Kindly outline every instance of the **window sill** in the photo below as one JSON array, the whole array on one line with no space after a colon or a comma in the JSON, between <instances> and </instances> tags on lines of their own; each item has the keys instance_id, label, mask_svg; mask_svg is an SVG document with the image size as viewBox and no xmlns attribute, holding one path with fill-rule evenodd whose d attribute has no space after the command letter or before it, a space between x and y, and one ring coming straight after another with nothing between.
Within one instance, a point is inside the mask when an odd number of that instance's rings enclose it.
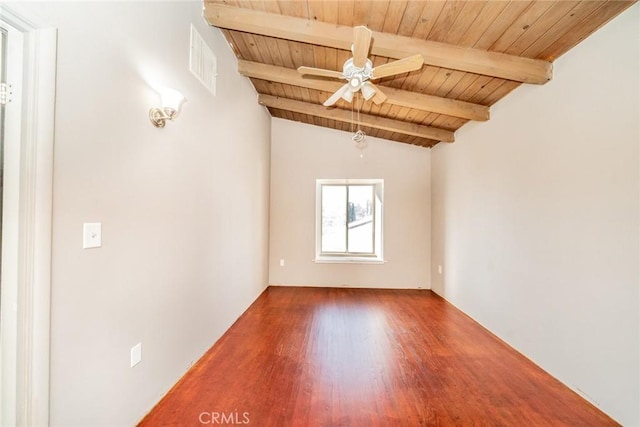
<instances>
[{"instance_id":1,"label":"window sill","mask_svg":"<svg viewBox=\"0 0 640 427\"><path fill-rule=\"evenodd\" d=\"M374 257L318 257L313 260L313 262L318 263L332 263L361 264L383 264L387 262L383 259Z\"/></svg>"}]
</instances>

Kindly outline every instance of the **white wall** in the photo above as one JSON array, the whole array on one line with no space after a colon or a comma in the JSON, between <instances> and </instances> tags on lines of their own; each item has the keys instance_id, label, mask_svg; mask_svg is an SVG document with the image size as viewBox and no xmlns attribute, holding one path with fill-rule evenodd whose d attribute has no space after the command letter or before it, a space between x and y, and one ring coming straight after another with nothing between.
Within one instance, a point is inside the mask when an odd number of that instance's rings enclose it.
<instances>
[{"instance_id":1,"label":"white wall","mask_svg":"<svg viewBox=\"0 0 640 427\"><path fill-rule=\"evenodd\" d=\"M278 119L272 121L270 241L269 283L276 285L370 287L379 288L430 288L430 283L430 249L430 153L428 149L371 138L362 158L351 139L350 133ZM315 251L315 180L321 178L384 178L384 252L385 264L336 264L314 263ZM285 267L279 265L280 259L285 259Z\"/></svg>"},{"instance_id":2,"label":"white wall","mask_svg":"<svg viewBox=\"0 0 640 427\"><path fill-rule=\"evenodd\" d=\"M523 86L493 107L489 123L470 124L457 133L457 142L452 145L439 144L432 152L433 184L433 215L432 288L569 386L580 391L623 425L639 425L639 282L639 143L640 139L639 78L639 5L635 5L554 63L554 80L543 86ZM443 265L445 274L439 275L436 266Z\"/></svg>"},{"instance_id":3,"label":"white wall","mask_svg":"<svg viewBox=\"0 0 640 427\"><path fill-rule=\"evenodd\" d=\"M131 425L141 418L254 300L267 284L270 119L265 109L258 105L251 83L236 73L236 61L219 31L204 24L201 2L149 2L67 3L15 3L12 8L31 20L59 28L54 180L51 382L51 424L56 425ZM188 70L190 23L194 23L218 56L218 96L212 96ZM148 109L159 101L150 84L165 84L183 92L188 100L179 118L162 129L153 128L148 118ZM81 250L82 222L102 222L103 248ZM142 363L130 369L129 348L142 341Z\"/></svg>"}]
</instances>

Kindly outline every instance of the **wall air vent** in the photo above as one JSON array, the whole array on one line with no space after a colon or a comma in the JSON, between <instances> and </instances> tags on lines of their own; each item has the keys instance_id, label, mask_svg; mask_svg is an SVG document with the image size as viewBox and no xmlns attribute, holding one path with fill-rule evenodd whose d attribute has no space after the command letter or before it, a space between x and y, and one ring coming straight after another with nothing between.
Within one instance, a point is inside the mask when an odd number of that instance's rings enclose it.
<instances>
[{"instance_id":1,"label":"wall air vent","mask_svg":"<svg viewBox=\"0 0 640 427\"><path fill-rule=\"evenodd\" d=\"M190 48L190 52L189 69L215 97L216 93L217 59L213 52L193 25L191 25Z\"/></svg>"}]
</instances>

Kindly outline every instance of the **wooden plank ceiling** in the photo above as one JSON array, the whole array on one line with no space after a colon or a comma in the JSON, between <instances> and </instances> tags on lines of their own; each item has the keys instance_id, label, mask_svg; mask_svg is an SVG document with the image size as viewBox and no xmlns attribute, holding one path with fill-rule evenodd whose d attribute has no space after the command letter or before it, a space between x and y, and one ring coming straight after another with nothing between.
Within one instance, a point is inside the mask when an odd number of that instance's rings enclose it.
<instances>
[{"instance_id":1,"label":"wooden plank ceiling","mask_svg":"<svg viewBox=\"0 0 640 427\"><path fill-rule=\"evenodd\" d=\"M543 84L552 78L552 62L636 1L455 1L346 0L332 1L302 0L205 0L204 15L209 24L221 28L238 59L239 72L250 78L259 95L258 100L275 117L352 132L356 129L355 120L367 135L429 148L440 142L454 142L454 132L470 120L485 121L489 119L489 107L523 84ZM363 25L374 32L369 56L374 67L419 53L424 57L425 63L420 70L377 80L376 84L389 98L379 106L357 96L351 104L341 99L334 107L325 107L321 104L346 81L299 75L296 67L307 66L342 71L343 63L352 56L353 27Z\"/></svg>"}]
</instances>

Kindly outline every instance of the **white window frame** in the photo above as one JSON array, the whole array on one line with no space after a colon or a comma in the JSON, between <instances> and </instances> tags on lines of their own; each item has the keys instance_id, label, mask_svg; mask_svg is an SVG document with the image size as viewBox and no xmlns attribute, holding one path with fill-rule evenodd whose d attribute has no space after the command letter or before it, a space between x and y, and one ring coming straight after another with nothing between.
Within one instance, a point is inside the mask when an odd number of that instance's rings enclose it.
<instances>
[{"instance_id":1,"label":"white window frame","mask_svg":"<svg viewBox=\"0 0 640 427\"><path fill-rule=\"evenodd\" d=\"M385 262L383 257L384 237L384 179L316 179L316 213L315 222L316 228L315 251L315 257L314 261L318 263L351 263L380 264ZM380 200L380 206L376 208L374 219L374 254L351 255L353 254L331 254L323 253L321 245L322 239L322 187L325 185L375 185L375 190L376 198Z\"/></svg>"}]
</instances>

